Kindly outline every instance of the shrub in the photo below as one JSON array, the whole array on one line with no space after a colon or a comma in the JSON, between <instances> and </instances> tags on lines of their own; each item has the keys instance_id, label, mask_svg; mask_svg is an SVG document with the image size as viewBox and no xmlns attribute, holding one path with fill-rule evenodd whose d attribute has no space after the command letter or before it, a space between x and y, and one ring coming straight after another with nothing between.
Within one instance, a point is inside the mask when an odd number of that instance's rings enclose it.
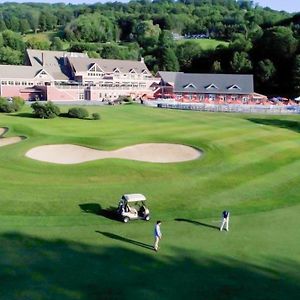
<instances>
[{"instance_id":1,"label":"shrub","mask_svg":"<svg viewBox=\"0 0 300 300\"><path fill-rule=\"evenodd\" d=\"M4 112L9 113L18 111L22 108L24 104L24 100L22 98L18 97L13 97L11 101L3 97L0 97L0 112Z\"/></svg>"},{"instance_id":2,"label":"shrub","mask_svg":"<svg viewBox=\"0 0 300 300\"><path fill-rule=\"evenodd\" d=\"M120 101L126 104L132 104L133 102L133 100L131 96L121 96L117 99Z\"/></svg>"},{"instance_id":3,"label":"shrub","mask_svg":"<svg viewBox=\"0 0 300 300\"><path fill-rule=\"evenodd\" d=\"M93 113L92 115L92 119L95 120L100 120L101 118L99 113Z\"/></svg>"},{"instance_id":4,"label":"shrub","mask_svg":"<svg viewBox=\"0 0 300 300\"><path fill-rule=\"evenodd\" d=\"M24 106L25 102L21 97L15 96L17 97L12 97L12 104L14 107L15 111L18 111Z\"/></svg>"},{"instance_id":5,"label":"shrub","mask_svg":"<svg viewBox=\"0 0 300 300\"><path fill-rule=\"evenodd\" d=\"M59 107L58 107L51 102L46 102L48 103L43 104L39 102L34 102L31 106L34 112L34 115L39 118L46 119L54 118L60 114L60 110Z\"/></svg>"},{"instance_id":6,"label":"shrub","mask_svg":"<svg viewBox=\"0 0 300 300\"><path fill-rule=\"evenodd\" d=\"M68 112L68 117L73 118L83 119L88 117L89 115L88 111L84 108L78 107L72 107L74 108L70 108Z\"/></svg>"}]
</instances>

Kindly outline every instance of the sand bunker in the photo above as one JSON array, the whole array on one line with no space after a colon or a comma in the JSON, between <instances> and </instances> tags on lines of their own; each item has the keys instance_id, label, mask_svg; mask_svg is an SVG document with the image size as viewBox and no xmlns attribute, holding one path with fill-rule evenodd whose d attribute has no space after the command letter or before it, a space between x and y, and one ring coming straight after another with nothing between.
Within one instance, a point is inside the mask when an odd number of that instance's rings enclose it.
<instances>
[{"instance_id":1,"label":"sand bunker","mask_svg":"<svg viewBox=\"0 0 300 300\"><path fill-rule=\"evenodd\" d=\"M12 144L19 142L24 138L20 137L9 137L7 138L1 136L4 135L7 131L9 129L5 128L0 128L0 147Z\"/></svg>"},{"instance_id":2,"label":"sand bunker","mask_svg":"<svg viewBox=\"0 0 300 300\"><path fill-rule=\"evenodd\" d=\"M126 147L117 150L109 151L102 151L80 146L69 144L46 145L33 148L26 153L27 157L37 160L42 161L61 164L72 164L81 163L94 160L109 158L117 158L158 163L168 163L188 161L198 159L201 155L201 151L185 145L161 143L148 143L144 144L140 144Z\"/></svg>"}]
</instances>

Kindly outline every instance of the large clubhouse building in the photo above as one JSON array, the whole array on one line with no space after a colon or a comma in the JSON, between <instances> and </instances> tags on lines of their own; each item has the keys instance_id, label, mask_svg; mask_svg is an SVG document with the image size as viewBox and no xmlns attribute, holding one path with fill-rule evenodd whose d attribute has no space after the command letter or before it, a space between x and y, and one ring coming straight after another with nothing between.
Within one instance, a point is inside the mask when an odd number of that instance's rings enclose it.
<instances>
[{"instance_id":1,"label":"large clubhouse building","mask_svg":"<svg viewBox=\"0 0 300 300\"><path fill-rule=\"evenodd\" d=\"M0 90L0 96L7 97L19 96L26 100L35 99L60 101L58 100L112 100L116 99L120 96L129 96L136 97L146 95L152 91L150 87L155 79L150 72L143 61L99 59L89 58L86 54L58 51L33 50L28 49L26 53L27 58L25 66L9 65L0 65L0 77L1 81Z\"/></svg>"},{"instance_id":2,"label":"large clubhouse building","mask_svg":"<svg viewBox=\"0 0 300 300\"><path fill-rule=\"evenodd\" d=\"M154 77L148 69L143 60L137 61L90 58L84 53L38 50L28 49L26 53L26 62L24 66L12 65L0 65L0 96L5 97L19 96L25 100L35 99L57 101L71 101L81 100L96 101L112 101L122 96L130 96L134 98L152 99L163 98L172 98L177 101L194 102L214 102L229 103L238 101L244 103L251 101L257 101L266 97L254 93L253 80L253 75L211 74L191 74L180 72L160 72Z\"/></svg>"}]
</instances>

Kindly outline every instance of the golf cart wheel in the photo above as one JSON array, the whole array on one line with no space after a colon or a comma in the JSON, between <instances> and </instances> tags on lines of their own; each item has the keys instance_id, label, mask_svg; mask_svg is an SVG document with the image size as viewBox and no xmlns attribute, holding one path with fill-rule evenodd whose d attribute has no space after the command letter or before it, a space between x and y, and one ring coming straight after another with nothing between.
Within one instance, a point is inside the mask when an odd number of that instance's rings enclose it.
<instances>
[{"instance_id":1,"label":"golf cart wheel","mask_svg":"<svg viewBox=\"0 0 300 300\"><path fill-rule=\"evenodd\" d=\"M146 221L149 221L150 219L150 215L147 215L145 218Z\"/></svg>"},{"instance_id":2,"label":"golf cart wheel","mask_svg":"<svg viewBox=\"0 0 300 300\"><path fill-rule=\"evenodd\" d=\"M124 223L128 223L130 219L128 218L130 217L124 217L123 221Z\"/></svg>"}]
</instances>

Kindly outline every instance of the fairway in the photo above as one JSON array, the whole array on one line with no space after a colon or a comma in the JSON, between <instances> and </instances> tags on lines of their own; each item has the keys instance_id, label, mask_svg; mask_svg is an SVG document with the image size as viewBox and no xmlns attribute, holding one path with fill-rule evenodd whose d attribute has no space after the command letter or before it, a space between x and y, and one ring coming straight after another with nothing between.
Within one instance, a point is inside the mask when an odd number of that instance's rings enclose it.
<instances>
[{"instance_id":1,"label":"fairway","mask_svg":"<svg viewBox=\"0 0 300 300\"><path fill-rule=\"evenodd\" d=\"M177 43L179 45L185 43L193 43L198 45L204 50L213 50L220 46L228 47L229 43L224 41L212 39L181 39L183 40L178 40Z\"/></svg>"},{"instance_id":2,"label":"fairway","mask_svg":"<svg viewBox=\"0 0 300 300\"><path fill-rule=\"evenodd\" d=\"M266 299L298 299L300 284L300 199L300 116L280 116L248 115L156 109L135 105L88 107L89 112L99 112L101 120L84 120L64 118L45 120L33 118L29 106L16 115L0 113L0 128L8 128L3 137L23 137L18 143L0 147L0 276L1 280L0 299L56 299L87 299ZM31 149L44 145L71 144L109 152L136 144L161 143L186 145L203 151L200 159L173 163L156 163L115 158L102 159L76 164L63 165L33 160L24 155ZM146 195L151 214L151 221L133 221L125 224L111 218L110 209L115 208L121 195L127 193L141 193ZM161 228L163 235L158 254L152 250L155 220L162 220ZM221 213L225 208L231 212L230 232L218 232ZM69 109L62 107L62 113Z\"/></svg>"}]
</instances>

